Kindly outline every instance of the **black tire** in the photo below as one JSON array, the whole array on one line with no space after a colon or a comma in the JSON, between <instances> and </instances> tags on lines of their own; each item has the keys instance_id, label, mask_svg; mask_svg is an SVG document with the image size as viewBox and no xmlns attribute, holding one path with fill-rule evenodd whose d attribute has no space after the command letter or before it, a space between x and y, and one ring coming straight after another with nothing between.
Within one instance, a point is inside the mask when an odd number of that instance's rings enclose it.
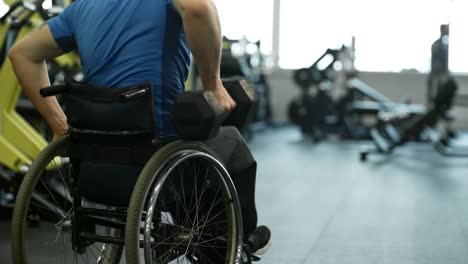
<instances>
[{"instance_id":1,"label":"black tire","mask_svg":"<svg viewBox=\"0 0 468 264\"><path fill-rule=\"evenodd\" d=\"M129 206L126 228L125 244L127 264L150 263L169 263L173 260L179 263L239 263L242 251L242 227L240 206L235 188L229 175L222 165L216 160L212 150L203 144L194 142L182 142L178 141L167 145L156 152L148 162L141 173L135 186ZM215 260L204 261L207 252L213 256L219 255ZM199 171L206 168L203 180L197 176ZM211 216L220 209L225 209L225 214L219 213ZM223 197L214 204L219 193ZM214 167L213 176L207 172ZM219 183L216 193L212 187ZM143 235L143 249L139 246ZM142 233L142 221L144 225L143 229L148 231ZM196 187L202 184L200 192ZM211 200L211 207L206 210ZM208 247L208 242L215 244ZM187 249L182 253L181 247ZM193 185L194 189L187 189ZM176 200L181 200L179 205Z\"/></svg>"},{"instance_id":2,"label":"black tire","mask_svg":"<svg viewBox=\"0 0 468 264\"><path fill-rule=\"evenodd\" d=\"M77 253L72 249L71 232L67 231L72 227L73 202L68 187L72 185L68 176L67 153L68 138L65 137L53 142L44 149L33 162L20 187L14 209L12 221L12 249L13 263L18 264L35 263L39 264L72 263L87 263L94 258L96 263L117 264L120 260L123 249L119 246L92 243L81 253ZM34 225L27 224L32 212L42 220L34 219ZM105 234L109 234L110 230L104 229Z\"/></svg>"}]
</instances>

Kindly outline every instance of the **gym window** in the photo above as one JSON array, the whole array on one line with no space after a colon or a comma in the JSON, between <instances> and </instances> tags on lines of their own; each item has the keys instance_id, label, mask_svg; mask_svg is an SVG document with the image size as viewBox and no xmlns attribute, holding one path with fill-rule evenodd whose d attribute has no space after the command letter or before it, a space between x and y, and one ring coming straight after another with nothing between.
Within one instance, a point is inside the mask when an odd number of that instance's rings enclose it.
<instances>
[{"instance_id":1,"label":"gym window","mask_svg":"<svg viewBox=\"0 0 468 264\"><path fill-rule=\"evenodd\" d=\"M431 45L439 36L439 25L450 22L451 26L450 38L451 46L451 70L455 72L468 72L467 67L463 68L465 63L462 58L466 58L466 48L468 41L462 31L462 27L468 24L467 16L463 14L467 9L467 4L462 0L436 0L432 1L422 0L391 0L381 1L359 0L332 0L324 1L302 0L281 1L279 60L279 67L292 69L309 66L328 48L339 48L342 44L350 45L353 35L356 39L356 67L360 71L398 72L405 70L414 70L425 73L429 70Z\"/></svg>"},{"instance_id":2,"label":"gym window","mask_svg":"<svg viewBox=\"0 0 468 264\"><path fill-rule=\"evenodd\" d=\"M234 0L213 0L216 4L220 17L223 35L231 39L239 39L245 36L251 42L261 41L261 51L265 54L270 54L272 50L273 18L273 0Z\"/></svg>"},{"instance_id":3,"label":"gym window","mask_svg":"<svg viewBox=\"0 0 468 264\"><path fill-rule=\"evenodd\" d=\"M2 0L0 0L0 17L1 17L9 10L9 6ZM43 3L42 7L45 9L48 9L52 7L52 0L45 0Z\"/></svg>"},{"instance_id":4,"label":"gym window","mask_svg":"<svg viewBox=\"0 0 468 264\"><path fill-rule=\"evenodd\" d=\"M316 0L287 0L281 1L280 8L279 51L279 64L280 68L293 69L309 66L328 48L334 48L340 46L346 42L351 40L351 35L348 31L348 27L347 23L342 23L341 20L348 8L343 5L351 5L345 0L341 1L337 0L318 1ZM338 8L337 2L341 2L341 8Z\"/></svg>"},{"instance_id":5,"label":"gym window","mask_svg":"<svg viewBox=\"0 0 468 264\"><path fill-rule=\"evenodd\" d=\"M8 5L6 4L5 3L3 0L0 0L0 17L2 17L9 9Z\"/></svg>"},{"instance_id":6,"label":"gym window","mask_svg":"<svg viewBox=\"0 0 468 264\"><path fill-rule=\"evenodd\" d=\"M468 9L468 2L465 0L454 0L451 7L452 15L450 23L450 52L449 56L450 64L450 71L457 73L468 73L468 67L467 63L468 53L468 36L466 33L468 22L468 17L466 13Z\"/></svg>"}]
</instances>

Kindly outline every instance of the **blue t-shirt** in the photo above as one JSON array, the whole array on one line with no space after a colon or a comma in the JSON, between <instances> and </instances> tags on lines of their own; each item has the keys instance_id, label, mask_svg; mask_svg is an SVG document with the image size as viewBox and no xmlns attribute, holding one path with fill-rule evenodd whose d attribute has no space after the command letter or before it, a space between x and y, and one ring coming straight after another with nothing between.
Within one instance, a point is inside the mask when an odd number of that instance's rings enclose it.
<instances>
[{"instance_id":1,"label":"blue t-shirt","mask_svg":"<svg viewBox=\"0 0 468 264\"><path fill-rule=\"evenodd\" d=\"M84 73L84 82L92 85L114 87L125 87L152 81L154 88L154 100L156 115L157 132L159 136L167 136L175 133L168 116L176 96L184 91L184 83L187 78L190 61L190 53L183 27L182 19L172 4L172 0L78 0L65 9L63 13L48 22L53 37L64 52L68 52L75 49L79 52Z\"/></svg>"}]
</instances>

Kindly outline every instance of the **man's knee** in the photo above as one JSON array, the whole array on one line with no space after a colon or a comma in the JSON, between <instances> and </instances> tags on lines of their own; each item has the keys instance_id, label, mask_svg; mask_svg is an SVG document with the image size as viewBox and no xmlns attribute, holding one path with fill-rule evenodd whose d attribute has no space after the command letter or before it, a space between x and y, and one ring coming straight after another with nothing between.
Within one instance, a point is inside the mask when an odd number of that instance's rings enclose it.
<instances>
[{"instance_id":1,"label":"man's knee","mask_svg":"<svg viewBox=\"0 0 468 264\"><path fill-rule=\"evenodd\" d=\"M247 144L238 130L234 127L221 127L216 137L206 141L205 143L215 151L218 156L227 168L233 173L241 171L250 167L256 163L250 150Z\"/></svg>"}]
</instances>

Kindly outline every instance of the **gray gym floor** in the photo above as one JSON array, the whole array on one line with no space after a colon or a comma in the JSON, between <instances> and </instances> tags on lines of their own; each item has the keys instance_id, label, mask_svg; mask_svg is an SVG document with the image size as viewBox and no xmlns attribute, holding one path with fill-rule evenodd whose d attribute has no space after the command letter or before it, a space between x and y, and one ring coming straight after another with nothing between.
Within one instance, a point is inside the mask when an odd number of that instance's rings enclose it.
<instances>
[{"instance_id":1,"label":"gray gym floor","mask_svg":"<svg viewBox=\"0 0 468 264\"><path fill-rule=\"evenodd\" d=\"M371 156L367 163L359 163L358 154L361 143L351 142L340 143L331 142L315 145L303 139L295 128L281 128L258 133L250 143L259 163L256 197L260 223L271 227L273 234L273 244L261 263L273 264L277 263L362 264L388 263L409 264L423 263L446 264L468 263L468 166L468 159L454 158L443 158L434 152L429 145L414 144L401 148L391 157ZM9 222L0 222L0 263L10 263L9 250Z\"/></svg>"}]
</instances>

